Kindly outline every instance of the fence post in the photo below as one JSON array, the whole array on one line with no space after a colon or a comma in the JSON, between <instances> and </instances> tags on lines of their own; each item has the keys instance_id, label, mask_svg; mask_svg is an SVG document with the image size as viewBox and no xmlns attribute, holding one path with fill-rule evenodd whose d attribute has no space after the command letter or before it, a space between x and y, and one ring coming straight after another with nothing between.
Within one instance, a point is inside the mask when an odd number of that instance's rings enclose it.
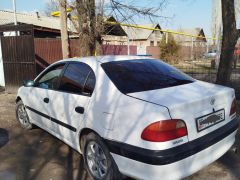
<instances>
[{"instance_id":1,"label":"fence post","mask_svg":"<svg viewBox=\"0 0 240 180\"><path fill-rule=\"evenodd\" d=\"M166 32L166 44L168 44L168 32Z\"/></svg>"},{"instance_id":2,"label":"fence post","mask_svg":"<svg viewBox=\"0 0 240 180\"><path fill-rule=\"evenodd\" d=\"M193 60L193 44L194 46L193 41L193 36L191 39L192 43L191 41L191 60Z\"/></svg>"},{"instance_id":3,"label":"fence post","mask_svg":"<svg viewBox=\"0 0 240 180\"><path fill-rule=\"evenodd\" d=\"M128 49L127 52L128 50L128 55L130 55L130 44L129 37L127 35L127 39L128 47L127 45Z\"/></svg>"},{"instance_id":4,"label":"fence post","mask_svg":"<svg viewBox=\"0 0 240 180\"><path fill-rule=\"evenodd\" d=\"M207 54L209 50L209 46L207 41L206 45L207 44L206 48L206 52Z\"/></svg>"}]
</instances>

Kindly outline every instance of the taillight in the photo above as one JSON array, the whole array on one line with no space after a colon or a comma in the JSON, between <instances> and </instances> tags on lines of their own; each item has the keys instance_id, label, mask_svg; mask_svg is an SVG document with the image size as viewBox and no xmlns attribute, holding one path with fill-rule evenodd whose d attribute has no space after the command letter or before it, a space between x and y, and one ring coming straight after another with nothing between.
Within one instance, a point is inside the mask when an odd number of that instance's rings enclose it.
<instances>
[{"instance_id":1,"label":"taillight","mask_svg":"<svg viewBox=\"0 0 240 180\"><path fill-rule=\"evenodd\" d=\"M236 100L234 97L233 103L232 101L230 112L230 116L236 113L237 107Z\"/></svg>"},{"instance_id":2,"label":"taillight","mask_svg":"<svg viewBox=\"0 0 240 180\"><path fill-rule=\"evenodd\" d=\"M163 142L176 139L187 135L188 134L186 125L185 124L183 120L175 119L171 119L173 120L164 120L152 123L144 129L141 135L141 138L144 140L154 142Z\"/></svg>"}]
</instances>

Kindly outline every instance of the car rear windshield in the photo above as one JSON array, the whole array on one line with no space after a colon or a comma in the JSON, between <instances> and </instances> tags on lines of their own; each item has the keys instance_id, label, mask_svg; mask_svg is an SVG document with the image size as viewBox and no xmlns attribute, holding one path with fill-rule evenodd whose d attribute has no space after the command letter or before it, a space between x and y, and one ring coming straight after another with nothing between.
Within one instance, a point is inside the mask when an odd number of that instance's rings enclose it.
<instances>
[{"instance_id":1,"label":"car rear windshield","mask_svg":"<svg viewBox=\"0 0 240 180\"><path fill-rule=\"evenodd\" d=\"M159 89L176 86L194 82L194 79L175 68L165 63L160 60L150 59L141 59L137 60L133 60L115 61L104 63L103 62L102 67L108 76L115 85L122 93L126 94L130 93L146 91Z\"/></svg>"}]
</instances>

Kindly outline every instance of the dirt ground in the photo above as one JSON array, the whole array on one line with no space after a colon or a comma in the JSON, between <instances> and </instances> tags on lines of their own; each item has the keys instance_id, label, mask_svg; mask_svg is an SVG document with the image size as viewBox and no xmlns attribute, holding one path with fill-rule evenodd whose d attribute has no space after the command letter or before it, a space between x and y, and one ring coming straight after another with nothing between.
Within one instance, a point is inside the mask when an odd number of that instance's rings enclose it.
<instances>
[{"instance_id":1,"label":"dirt ground","mask_svg":"<svg viewBox=\"0 0 240 180\"><path fill-rule=\"evenodd\" d=\"M63 143L44 131L38 128L28 131L22 129L15 119L15 94L10 94L0 93L0 180L4 179L11 180L26 180L30 179L43 180L86 180L90 179L83 167L83 161L81 156L76 152ZM189 177L184 180L214 180L212 179L225 180L240 179L240 153L231 151L230 151L225 154L222 158ZM237 141L236 145L238 146L240 137L237 137Z\"/></svg>"},{"instance_id":2,"label":"dirt ground","mask_svg":"<svg viewBox=\"0 0 240 180\"><path fill-rule=\"evenodd\" d=\"M76 152L63 143L44 131L38 128L29 131L23 130L15 120L15 95L11 94L0 94L0 180L31 180L35 179L38 180L76 180L74 179L82 180L86 180L90 179L83 167L83 161L81 156Z\"/></svg>"}]
</instances>

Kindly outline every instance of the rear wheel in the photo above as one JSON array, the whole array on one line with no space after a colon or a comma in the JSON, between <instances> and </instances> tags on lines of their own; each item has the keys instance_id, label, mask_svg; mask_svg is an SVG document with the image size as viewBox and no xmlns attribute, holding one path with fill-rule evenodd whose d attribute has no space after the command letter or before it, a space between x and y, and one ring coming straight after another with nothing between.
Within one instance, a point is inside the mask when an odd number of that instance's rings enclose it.
<instances>
[{"instance_id":1,"label":"rear wheel","mask_svg":"<svg viewBox=\"0 0 240 180\"><path fill-rule=\"evenodd\" d=\"M108 149L100 137L94 133L90 133L83 137L84 138L83 145L83 154L85 165L86 168L88 172L94 180L110 180L114 179L118 180L122 179L121 173L119 171L116 164L113 159Z\"/></svg>"},{"instance_id":2,"label":"rear wheel","mask_svg":"<svg viewBox=\"0 0 240 180\"><path fill-rule=\"evenodd\" d=\"M32 125L29 120L29 118L24 105L22 101L20 100L19 100L16 105L16 117L22 127L22 128L27 129L32 129Z\"/></svg>"}]
</instances>

